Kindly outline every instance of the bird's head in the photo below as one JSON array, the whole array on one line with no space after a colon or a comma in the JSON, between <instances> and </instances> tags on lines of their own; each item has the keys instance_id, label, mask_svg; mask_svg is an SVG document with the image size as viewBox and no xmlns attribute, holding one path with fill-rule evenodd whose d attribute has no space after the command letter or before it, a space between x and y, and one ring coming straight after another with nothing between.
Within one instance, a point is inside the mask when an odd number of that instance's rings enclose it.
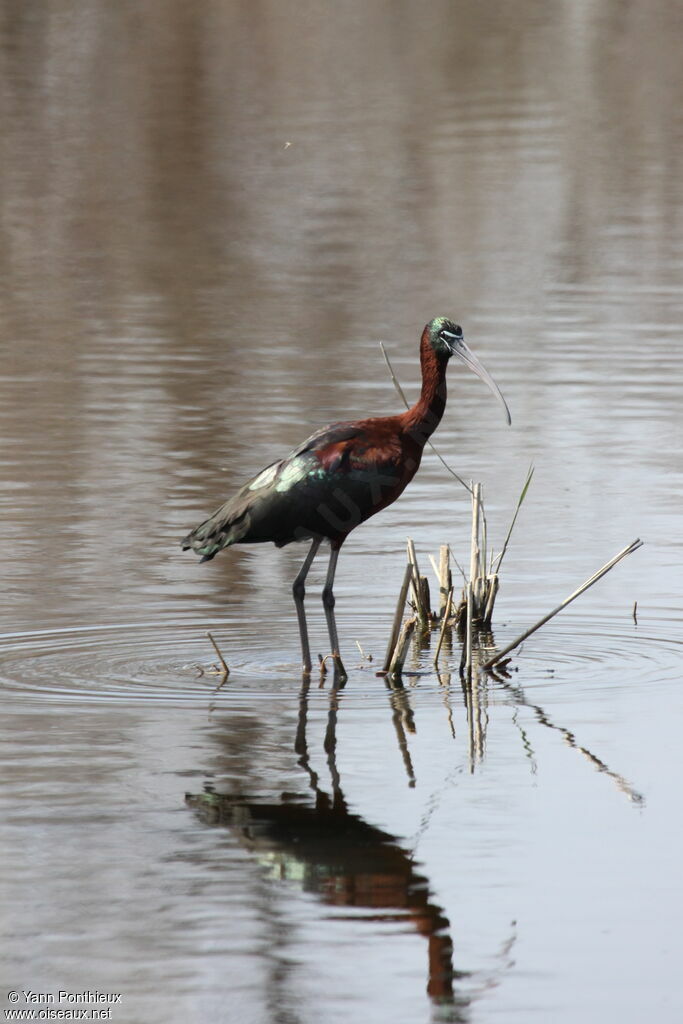
<instances>
[{"instance_id":1,"label":"bird's head","mask_svg":"<svg viewBox=\"0 0 683 1024\"><path fill-rule=\"evenodd\" d=\"M426 327L430 343L437 355L448 360L454 354L456 345L463 342L463 332L461 327L446 317L435 317Z\"/></svg>"},{"instance_id":2,"label":"bird's head","mask_svg":"<svg viewBox=\"0 0 683 1024\"><path fill-rule=\"evenodd\" d=\"M439 358L449 360L454 354L485 382L503 407L508 424L512 422L507 404L500 390L488 372L470 349L465 343L462 328L447 317L435 317L425 328L431 347Z\"/></svg>"}]
</instances>

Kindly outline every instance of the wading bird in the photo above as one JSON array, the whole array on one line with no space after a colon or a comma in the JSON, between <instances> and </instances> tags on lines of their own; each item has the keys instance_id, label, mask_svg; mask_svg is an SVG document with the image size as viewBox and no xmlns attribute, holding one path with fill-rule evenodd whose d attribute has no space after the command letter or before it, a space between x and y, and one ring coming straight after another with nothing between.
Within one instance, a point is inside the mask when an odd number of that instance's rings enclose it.
<instances>
[{"instance_id":1,"label":"wading bird","mask_svg":"<svg viewBox=\"0 0 683 1024\"><path fill-rule=\"evenodd\" d=\"M461 327L441 316L430 321L423 330L420 347L422 385L419 400L402 414L332 424L319 430L283 459L266 467L182 541L183 550L191 548L207 562L222 549L237 544L272 542L279 548L295 541L311 541L311 547L292 586L302 646L304 674L312 670L304 606L305 580L321 543L328 539L332 549L322 597L337 679L345 679L334 615L333 583L340 549L351 530L395 501L416 474L425 444L442 419L446 403L446 367L451 356L456 355L488 385L503 407L509 424L509 409L497 385L465 343Z\"/></svg>"}]
</instances>

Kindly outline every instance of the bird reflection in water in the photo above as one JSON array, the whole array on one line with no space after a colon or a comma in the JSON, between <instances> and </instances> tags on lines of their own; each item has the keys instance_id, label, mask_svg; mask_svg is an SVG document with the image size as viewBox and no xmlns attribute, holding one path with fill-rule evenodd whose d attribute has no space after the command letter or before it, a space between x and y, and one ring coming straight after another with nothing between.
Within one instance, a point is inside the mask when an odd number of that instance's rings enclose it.
<instances>
[{"instance_id":1,"label":"bird reflection in water","mask_svg":"<svg viewBox=\"0 0 683 1024\"><path fill-rule=\"evenodd\" d=\"M203 793L186 795L186 801L207 824L229 827L243 845L266 866L271 877L296 882L330 906L363 908L371 912L365 919L372 921L395 920L397 912L427 940L427 992L445 1015L443 1019L457 1022L469 1020L469 997L454 994L454 982L468 975L454 971L452 959L453 947L448 918L432 896L427 878L417 870L410 851L403 848L394 836L366 822L361 816L350 811L343 794L336 762L336 730L340 694L332 689L324 744L331 781L331 792L321 789L319 777L310 765L306 733L309 683L305 679L301 691L295 748L299 764L308 776L313 799L282 799L276 802L256 801L238 793L220 794L207 787Z\"/></svg>"},{"instance_id":2,"label":"bird reflection in water","mask_svg":"<svg viewBox=\"0 0 683 1024\"><path fill-rule=\"evenodd\" d=\"M300 691L298 721L294 745L298 765L307 775L312 796L291 796L268 802L239 793L219 794L209 785L201 794L187 794L186 801L208 825L227 827L266 868L271 878L294 882L330 906L366 909L365 921L395 921L398 914L427 941L427 990L440 1021L469 1022L472 1001L499 982L499 976L512 964L510 954L515 941L515 925L499 950L493 971L473 973L455 970L449 920L431 893L428 879L416 869L413 852L403 847L395 836L372 825L347 807L336 760L337 725L343 680L331 689L324 744L330 780L330 793L322 789L319 776L310 763L307 735L309 677L305 677ZM601 774L609 776L633 803L642 803L642 796L577 739L571 731L551 721L544 709L526 699L521 687L513 685L504 670L481 677L476 673L473 685L458 679L466 714L469 770L473 773L485 757L489 702L501 703L501 693L512 700L515 710L513 721L521 735L524 752L534 773L538 770L530 737L518 719L517 710L529 708L540 725L560 733L566 743L582 754ZM416 782L407 739L416 730L409 690L398 680L385 680L397 740L410 787ZM438 674L450 735L456 740L451 673ZM428 826L428 815L423 821L421 832Z\"/></svg>"}]
</instances>

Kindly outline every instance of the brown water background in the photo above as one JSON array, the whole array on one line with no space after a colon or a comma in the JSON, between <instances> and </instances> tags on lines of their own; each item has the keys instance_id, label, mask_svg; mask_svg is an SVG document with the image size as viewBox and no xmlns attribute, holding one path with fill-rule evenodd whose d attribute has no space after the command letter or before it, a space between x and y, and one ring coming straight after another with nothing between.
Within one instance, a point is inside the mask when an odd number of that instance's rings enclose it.
<instances>
[{"instance_id":1,"label":"brown water background","mask_svg":"<svg viewBox=\"0 0 683 1024\"><path fill-rule=\"evenodd\" d=\"M0 7L0 554L1 930L0 994L65 990L120 992L119 1022L269 1022L563 1021L677 1024L681 1019L681 830L683 389L683 8L673 0L240 2L4 2ZM417 651L404 693L390 693L355 648L383 656L410 535L423 562L447 540L465 562L470 538L468 498L430 455L402 500L354 534L342 552L336 587L339 631L352 678L335 700L325 688L302 693L290 584L304 552L242 547L201 568L176 541L247 478L324 423L399 408L377 344L383 340L407 392L416 395L418 333L435 314L453 315L507 396L513 428L475 377L452 365L449 408L434 441L460 474L484 482L493 546L500 546L530 461L537 470L507 557L495 626L499 644L520 632L637 535L647 544L523 647L509 683L482 682L477 730L470 727L456 671L440 681ZM318 810L335 791L353 836L369 828L380 867L364 872L335 838L336 863L314 843L253 832L249 816L291 805ZM211 820L183 801L208 785L249 805L238 820ZM427 994L439 935L453 944L451 991ZM319 603L323 564L312 572L308 610L314 650L327 650ZM232 668L229 684L213 696L212 662L207 627L219 638Z\"/></svg>"}]
</instances>

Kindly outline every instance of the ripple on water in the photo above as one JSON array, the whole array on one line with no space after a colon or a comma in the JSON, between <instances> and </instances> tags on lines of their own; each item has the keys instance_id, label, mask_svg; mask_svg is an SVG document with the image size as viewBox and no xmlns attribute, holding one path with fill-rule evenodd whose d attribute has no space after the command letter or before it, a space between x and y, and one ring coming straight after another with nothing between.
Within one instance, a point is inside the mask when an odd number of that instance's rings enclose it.
<instances>
[{"instance_id":1,"label":"ripple on water","mask_svg":"<svg viewBox=\"0 0 683 1024\"><path fill-rule=\"evenodd\" d=\"M207 637L207 626L152 624L103 626L14 633L0 637L0 686L7 691L20 693L29 699L65 701L134 703L151 701L174 704L195 702L213 694L221 700L228 691L217 690L220 680L216 656ZM232 640L224 649L230 665L230 695L247 690L252 698L291 696L296 666L263 660L256 663L253 651ZM216 637L222 645L220 627L215 626Z\"/></svg>"},{"instance_id":2,"label":"ripple on water","mask_svg":"<svg viewBox=\"0 0 683 1024\"><path fill-rule=\"evenodd\" d=\"M650 619L636 623L623 617L602 617L598 619L582 616L560 617L531 637L513 653L511 665L517 667L522 675L525 689L547 682L549 676L571 681L573 693L586 689L592 692L610 691L623 685L626 678L637 678L639 685L666 686L680 678L683 649L680 624L668 611L654 622ZM509 638L498 635L497 641L502 647ZM510 631L510 639L518 633Z\"/></svg>"},{"instance_id":3,"label":"ripple on water","mask_svg":"<svg viewBox=\"0 0 683 1024\"><path fill-rule=\"evenodd\" d=\"M292 698L298 691L298 664L283 662L259 651L258 638L246 636L234 623L227 632L224 625L212 627L232 670L228 684L219 689L215 655L207 636L207 625L146 624L30 631L0 636L0 688L37 701L144 703L189 704L213 695L220 701L246 695L251 699ZM638 685L661 686L679 679L683 646L679 622L670 615L638 624L615 618L596 619L575 616L548 625L511 656L516 680L526 688L544 685L553 677L566 693L566 685L599 694L624 685L626 677L637 677ZM358 668L359 657L350 650L346 658L350 679L345 696L364 702L380 696L386 692L371 663ZM411 662L414 674L406 673L405 686L413 690L438 692L438 680L432 668L433 646ZM457 671L460 650L455 644L450 655L444 650L441 665L443 671ZM497 639L501 645L510 638L499 635Z\"/></svg>"}]
</instances>

